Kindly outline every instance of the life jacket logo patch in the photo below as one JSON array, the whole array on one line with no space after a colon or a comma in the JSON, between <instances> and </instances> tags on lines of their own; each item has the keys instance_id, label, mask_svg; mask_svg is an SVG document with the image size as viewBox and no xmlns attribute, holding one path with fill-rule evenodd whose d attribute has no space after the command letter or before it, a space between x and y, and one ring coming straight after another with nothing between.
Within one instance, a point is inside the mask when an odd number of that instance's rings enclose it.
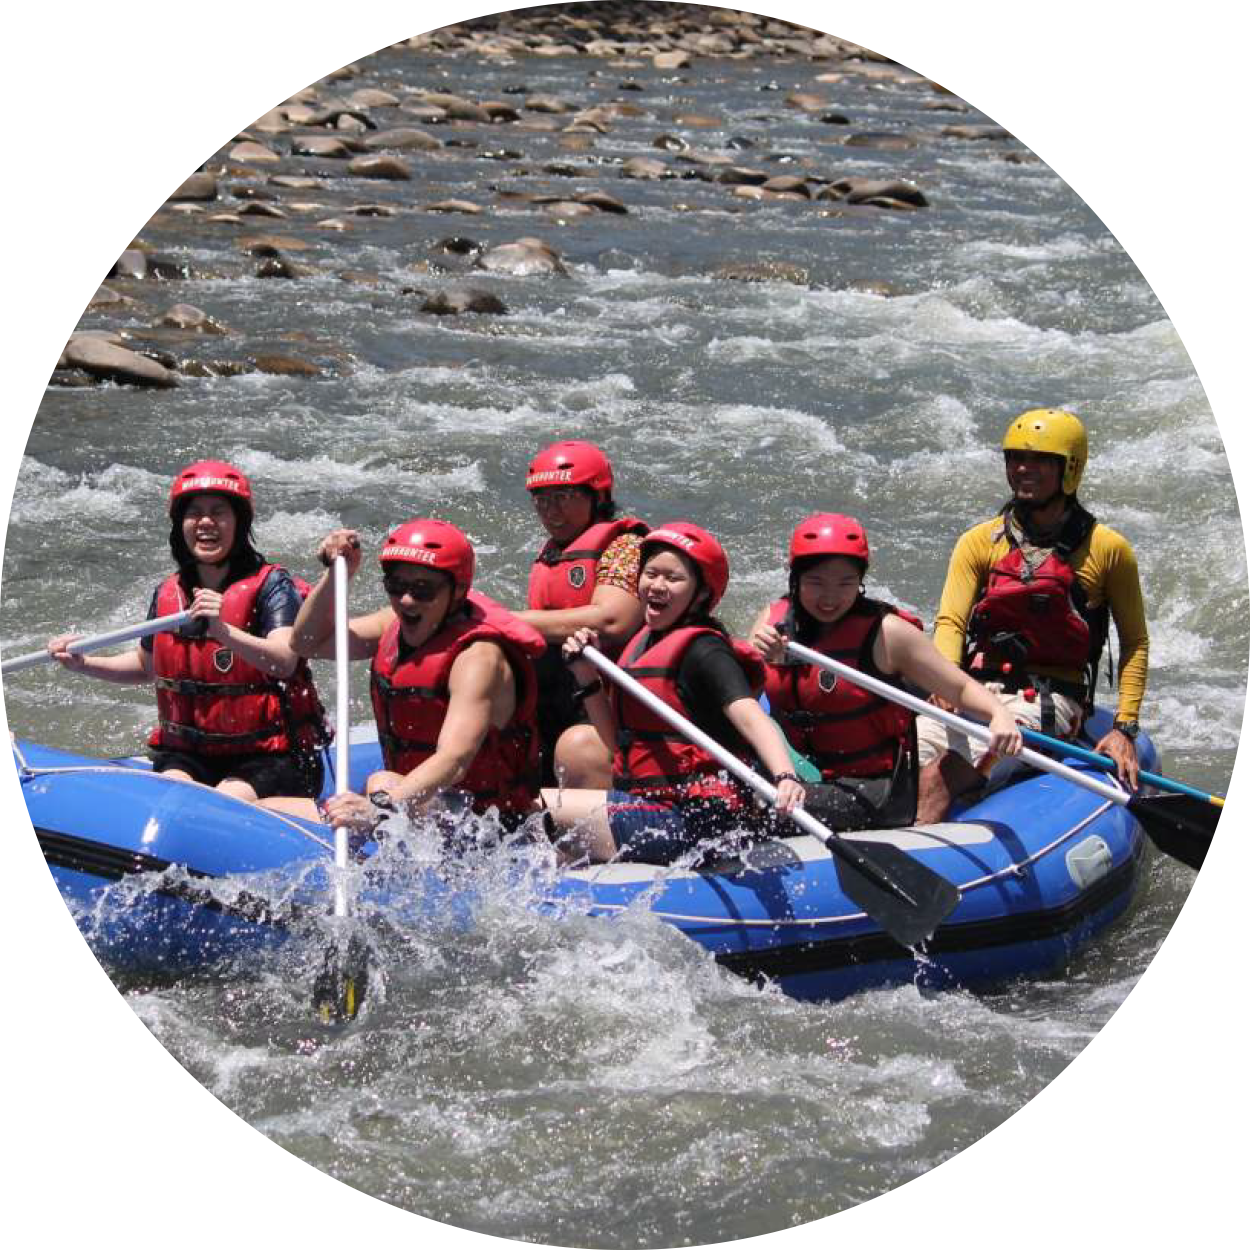
<instances>
[{"instance_id":1,"label":"life jacket logo patch","mask_svg":"<svg viewBox=\"0 0 1250 1250\"><path fill-rule=\"evenodd\" d=\"M822 669L818 675L818 685L820 690L825 693L830 693L836 688L838 681L838 675L828 670Z\"/></svg>"},{"instance_id":2,"label":"life jacket logo patch","mask_svg":"<svg viewBox=\"0 0 1250 1250\"><path fill-rule=\"evenodd\" d=\"M568 571L568 583L575 589L580 589L586 584L587 573L585 568L580 565L574 565Z\"/></svg>"},{"instance_id":3,"label":"life jacket logo patch","mask_svg":"<svg viewBox=\"0 0 1250 1250\"><path fill-rule=\"evenodd\" d=\"M213 663L218 672L225 674L229 673L233 666L235 656L233 652L226 648L220 648L213 654Z\"/></svg>"}]
</instances>

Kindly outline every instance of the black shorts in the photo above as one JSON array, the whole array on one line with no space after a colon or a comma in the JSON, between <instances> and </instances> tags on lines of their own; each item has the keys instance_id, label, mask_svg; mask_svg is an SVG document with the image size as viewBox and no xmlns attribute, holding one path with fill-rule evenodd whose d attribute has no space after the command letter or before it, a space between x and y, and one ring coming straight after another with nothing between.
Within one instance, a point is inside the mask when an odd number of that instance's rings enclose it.
<instances>
[{"instance_id":1,"label":"black shorts","mask_svg":"<svg viewBox=\"0 0 1250 1250\"><path fill-rule=\"evenodd\" d=\"M243 756L207 756L151 747L148 752L156 773L176 769L186 772L197 782L214 787L227 778L236 778L250 785L259 799L280 795L313 798L320 796L324 781L323 753L260 753Z\"/></svg>"}]
</instances>

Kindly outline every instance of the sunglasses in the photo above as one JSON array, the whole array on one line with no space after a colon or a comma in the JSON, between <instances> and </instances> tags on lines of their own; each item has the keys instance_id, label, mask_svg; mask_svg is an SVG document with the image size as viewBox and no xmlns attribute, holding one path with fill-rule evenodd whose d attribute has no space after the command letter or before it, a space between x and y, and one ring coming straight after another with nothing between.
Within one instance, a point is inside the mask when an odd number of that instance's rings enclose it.
<instances>
[{"instance_id":1,"label":"sunglasses","mask_svg":"<svg viewBox=\"0 0 1250 1250\"><path fill-rule=\"evenodd\" d=\"M556 507L564 508L584 494L581 487L554 487L531 491L534 505L538 510L544 510Z\"/></svg>"},{"instance_id":2,"label":"sunglasses","mask_svg":"<svg viewBox=\"0 0 1250 1250\"><path fill-rule=\"evenodd\" d=\"M444 583L427 580L410 581L394 575L384 575L382 579L383 588L388 596L400 598L407 594L415 601L425 603L434 601L444 587Z\"/></svg>"}]
</instances>

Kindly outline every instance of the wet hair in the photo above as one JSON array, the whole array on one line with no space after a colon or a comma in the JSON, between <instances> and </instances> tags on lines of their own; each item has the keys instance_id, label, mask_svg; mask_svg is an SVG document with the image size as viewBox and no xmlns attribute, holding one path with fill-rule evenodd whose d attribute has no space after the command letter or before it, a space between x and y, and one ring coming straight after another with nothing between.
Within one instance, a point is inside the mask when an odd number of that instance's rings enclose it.
<instances>
[{"instance_id":1,"label":"wet hair","mask_svg":"<svg viewBox=\"0 0 1250 1250\"><path fill-rule=\"evenodd\" d=\"M227 495L222 495L234 513L236 524L235 538L227 560L227 585L256 572L268 562L256 548L252 528L252 511L245 502ZM189 591L198 585L197 564L183 537L182 524L187 507L193 495L187 495L177 501L172 511L169 544L183 587Z\"/></svg>"},{"instance_id":2,"label":"wet hair","mask_svg":"<svg viewBox=\"0 0 1250 1250\"><path fill-rule=\"evenodd\" d=\"M802 644L809 644L816 640L824 625L803 608L799 592L799 582L804 574L830 557L824 553L797 558L791 567L789 574L787 597L790 607L790 615L793 621L793 640ZM862 581L869 565L862 558L851 556L840 556L858 567L861 580L860 596L863 596Z\"/></svg>"}]
</instances>

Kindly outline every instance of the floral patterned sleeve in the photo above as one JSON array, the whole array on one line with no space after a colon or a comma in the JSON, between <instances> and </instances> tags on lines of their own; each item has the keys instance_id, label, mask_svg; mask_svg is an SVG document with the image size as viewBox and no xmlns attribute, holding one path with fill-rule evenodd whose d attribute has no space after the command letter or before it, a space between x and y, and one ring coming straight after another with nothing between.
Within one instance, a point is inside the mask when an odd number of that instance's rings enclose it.
<instances>
[{"instance_id":1,"label":"floral patterned sleeve","mask_svg":"<svg viewBox=\"0 0 1250 1250\"><path fill-rule=\"evenodd\" d=\"M612 586L636 595L640 568L640 551L642 536L633 533L621 535L610 544L599 559L596 574L596 586Z\"/></svg>"}]
</instances>

